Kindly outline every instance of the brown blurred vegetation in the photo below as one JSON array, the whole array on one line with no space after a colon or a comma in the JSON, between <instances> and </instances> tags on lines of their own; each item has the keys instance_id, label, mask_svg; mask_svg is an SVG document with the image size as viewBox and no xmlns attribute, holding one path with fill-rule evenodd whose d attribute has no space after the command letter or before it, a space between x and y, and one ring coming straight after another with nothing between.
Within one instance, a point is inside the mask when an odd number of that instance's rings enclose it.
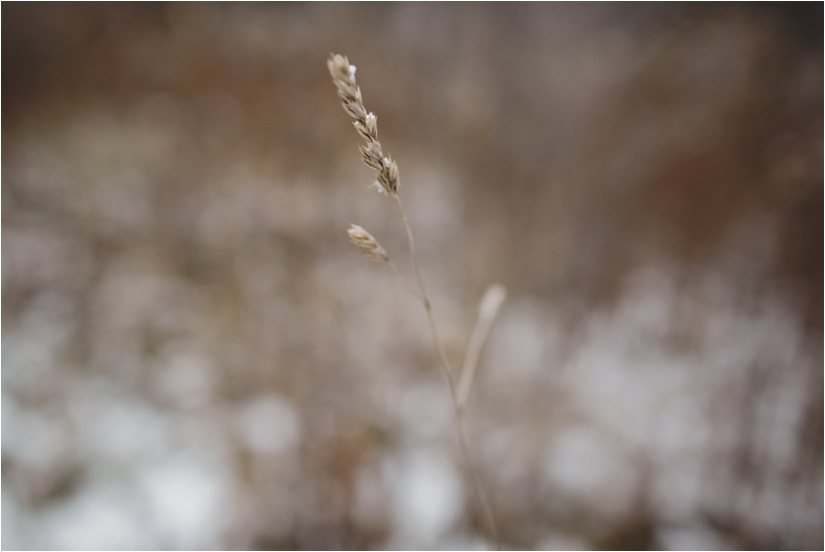
<instances>
[{"instance_id":1,"label":"brown blurred vegetation","mask_svg":"<svg viewBox=\"0 0 825 552\"><path fill-rule=\"evenodd\" d=\"M402 260L405 238L390 205L366 190L370 171L359 165L355 134L338 103L324 63L330 52L345 53L356 66L366 106L378 115L382 144L400 164L401 182L440 325L457 365L473 323L476 302L489 282L503 282L511 299L491 335L468 418L507 548L822 548L823 110L822 4L395 4L5 3L2 8L3 548L486 548L461 473L423 315L388 272L359 258L345 239L348 222L362 224Z\"/></svg>"}]
</instances>

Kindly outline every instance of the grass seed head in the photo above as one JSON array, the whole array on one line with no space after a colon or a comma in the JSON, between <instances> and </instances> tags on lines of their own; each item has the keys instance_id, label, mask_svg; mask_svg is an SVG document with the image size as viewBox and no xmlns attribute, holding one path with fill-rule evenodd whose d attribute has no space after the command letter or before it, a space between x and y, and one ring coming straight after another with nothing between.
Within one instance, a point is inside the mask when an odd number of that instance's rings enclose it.
<instances>
[{"instance_id":1,"label":"grass seed head","mask_svg":"<svg viewBox=\"0 0 825 552\"><path fill-rule=\"evenodd\" d=\"M382 167L377 177L378 181L387 193L391 195L397 193L397 189L399 177L399 172L397 164L389 157L384 157L382 160Z\"/></svg>"},{"instance_id":2,"label":"grass seed head","mask_svg":"<svg viewBox=\"0 0 825 552\"><path fill-rule=\"evenodd\" d=\"M376 114L368 113L365 118L364 122L357 120L353 123L360 136L368 142L377 141L378 137L377 120Z\"/></svg>"},{"instance_id":3,"label":"grass seed head","mask_svg":"<svg viewBox=\"0 0 825 552\"><path fill-rule=\"evenodd\" d=\"M361 227L352 223L348 230L348 234L351 242L359 248L363 254L373 261L378 262L385 262L390 259L384 249L371 234Z\"/></svg>"},{"instance_id":4,"label":"grass seed head","mask_svg":"<svg viewBox=\"0 0 825 552\"><path fill-rule=\"evenodd\" d=\"M359 148L363 162L376 172L376 179L373 186L380 192L396 196L399 179L399 172L397 164L388 156L384 156L378 137L377 117L374 113L368 112L364 106L360 89L357 85L355 77L356 67L350 64L346 56L333 53L327 61L329 71L345 110L355 120L353 123L358 133L364 141Z\"/></svg>"},{"instance_id":5,"label":"grass seed head","mask_svg":"<svg viewBox=\"0 0 825 552\"><path fill-rule=\"evenodd\" d=\"M363 162L375 171L380 172L383 170L383 153L381 147L380 142L376 141L369 141L364 144L360 145L359 148Z\"/></svg>"}]
</instances>

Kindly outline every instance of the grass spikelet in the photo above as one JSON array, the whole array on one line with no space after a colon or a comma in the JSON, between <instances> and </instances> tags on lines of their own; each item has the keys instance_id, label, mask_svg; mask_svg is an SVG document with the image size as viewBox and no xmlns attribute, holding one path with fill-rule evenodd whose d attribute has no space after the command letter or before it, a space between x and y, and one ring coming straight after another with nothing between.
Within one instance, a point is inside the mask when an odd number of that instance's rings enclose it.
<instances>
[{"instance_id":1,"label":"grass spikelet","mask_svg":"<svg viewBox=\"0 0 825 552\"><path fill-rule=\"evenodd\" d=\"M387 262L389 258L386 251L369 232L357 225L351 224L348 233L350 241L359 248L364 255L371 260L377 262Z\"/></svg>"}]
</instances>

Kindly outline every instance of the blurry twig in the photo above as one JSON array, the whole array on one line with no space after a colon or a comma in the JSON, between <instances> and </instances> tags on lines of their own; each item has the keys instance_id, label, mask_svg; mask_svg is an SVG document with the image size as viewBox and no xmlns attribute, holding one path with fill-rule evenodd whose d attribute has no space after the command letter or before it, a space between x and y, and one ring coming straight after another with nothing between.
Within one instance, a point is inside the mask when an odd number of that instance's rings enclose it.
<instances>
[{"instance_id":1,"label":"blurry twig","mask_svg":"<svg viewBox=\"0 0 825 552\"><path fill-rule=\"evenodd\" d=\"M464 358L464 362L457 389L457 403L459 408L463 409L467 399L475 374L481 350L490 329L507 295L506 289L501 284L493 284L488 287L479 303L477 320L471 335L467 350Z\"/></svg>"}]
</instances>

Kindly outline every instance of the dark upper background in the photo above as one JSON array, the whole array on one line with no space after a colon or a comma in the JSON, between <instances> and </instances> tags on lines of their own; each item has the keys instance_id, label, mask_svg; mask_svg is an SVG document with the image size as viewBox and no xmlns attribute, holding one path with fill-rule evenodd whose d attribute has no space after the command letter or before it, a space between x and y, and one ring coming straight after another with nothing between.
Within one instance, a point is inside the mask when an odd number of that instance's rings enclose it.
<instances>
[{"instance_id":1,"label":"dark upper background","mask_svg":"<svg viewBox=\"0 0 825 552\"><path fill-rule=\"evenodd\" d=\"M2 7L3 517L3 548L371 548L483 546L457 463L442 382L434 369L425 318L388 271L358 257L343 233L350 221L368 228L404 265L404 235L390 204L366 189L372 175L358 162L357 137L337 100L324 61L330 52L345 53L355 65L367 108L377 113L382 144L400 164L401 186L449 353L459 365L479 297L488 283L502 281L511 295L485 351L469 418L471 432L508 548L822 548L822 345L823 73L822 4L6 4Z\"/></svg>"}]
</instances>

